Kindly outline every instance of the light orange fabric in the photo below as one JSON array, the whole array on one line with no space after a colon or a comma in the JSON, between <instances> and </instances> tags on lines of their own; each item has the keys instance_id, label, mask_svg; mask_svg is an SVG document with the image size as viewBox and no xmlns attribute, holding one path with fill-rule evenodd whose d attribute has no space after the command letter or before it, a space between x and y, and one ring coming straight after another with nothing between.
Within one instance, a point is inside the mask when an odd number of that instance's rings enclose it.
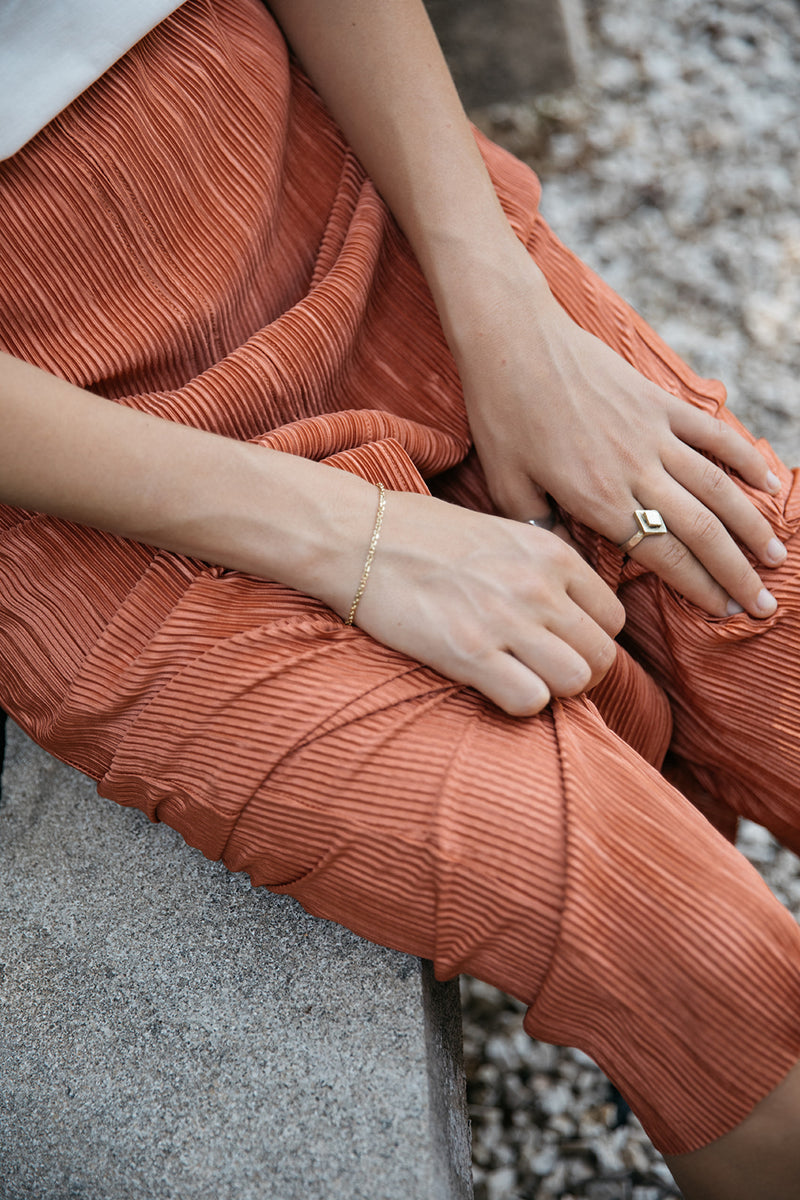
<instances>
[{"instance_id":1,"label":"light orange fabric","mask_svg":"<svg viewBox=\"0 0 800 1200\"><path fill-rule=\"evenodd\" d=\"M800 935L743 858L659 772L664 758L723 826L746 812L800 847L798 708L800 497L794 476L764 447L784 486L780 497L753 496L790 548L788 562L770 577L779 612L766 622L709 619L583 528L574 534L628 607L627 647L600 688L527 720L509 719L476 694L375 643L314 601L281 586L36 515L0 508L0 683L4 706L48 750L98 779L100 793L171 824L206 854L366 936L433 959L440 977L468 970L525 1000L532 1034L586 1048L622 1088L660 1149L678 1154L729 1131L780 1080L800 1054ZM464 504L490 508L469 438L457 377L426 288L403 238L285 46L268 13L254 0L190 0L0 170L0 340L4 349L118 401L194 425L329 462L399 489L431 490ZM537 214L538 183L529 170L484 141L480 142L507 214L570 313L656 381L691 403L716 411L723 403L722 387L696 379L628 307L559 244Z\"/></svg>"}]
</instances>

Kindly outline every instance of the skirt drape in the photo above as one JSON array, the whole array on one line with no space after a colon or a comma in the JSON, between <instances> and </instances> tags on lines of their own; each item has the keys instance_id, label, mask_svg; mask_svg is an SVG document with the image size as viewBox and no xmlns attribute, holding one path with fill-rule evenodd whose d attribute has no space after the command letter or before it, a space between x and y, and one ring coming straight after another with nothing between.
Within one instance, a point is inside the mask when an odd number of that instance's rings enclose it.
<instances>
[{"instance_id":1,"label":"skirt drape","mask_svg":"<svg viewBox=\"0 0 800 1200\"><path fill-rule=\"evenodd\" d=\"M730 1130L783 1077L800 1055L800 936L795 924L724 836L747 814L800 850L800 550L798 477L762 446L783 485L778 497L750 493L789 549L787 562L768 576L779 610L765 621L709 618L580 525L573 535L629 611L623 649L602 685L525 721L508 718L480 696L347 627L323 605L282 586L32 513L0 507L0 700L17 721L48 750L96 779L100 793L177 828L192 846L368 938L433 959L440 978L466 970L523 999L531 1034L587 1050L622 1089L660 1150L691 1151ZM0 347L121 403L180 422L327 462L398 490L431 491L463 505L492 510L470 439L457 376L428 291L407 244L262 5L255 0L188 0L0 170ZM529 169L481 138L482 151L509 219L569 313L662 387L732 423L720 384L698 379L622 300L562 246L538 215L539 184Z\"/></svg>"}]
</instances>

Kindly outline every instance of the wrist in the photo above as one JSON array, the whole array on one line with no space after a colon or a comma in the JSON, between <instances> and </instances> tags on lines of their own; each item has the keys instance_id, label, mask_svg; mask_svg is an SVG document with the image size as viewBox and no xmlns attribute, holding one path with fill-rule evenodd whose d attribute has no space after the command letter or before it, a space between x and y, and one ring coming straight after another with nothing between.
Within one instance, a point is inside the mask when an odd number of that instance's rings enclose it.
<instances>
[{"instance_id":1,"label":"wrist","mask_svg":"<svg viewBox=\"0 0 800 1200\"><path fill-rule=\"evenodd\" d=\"M345 616L359 582L374 517L375 488L353 474L299 457L183 425L96 396L11 356L0 354L0 410L4 432L0 444L0 498L4 503L49 514L213 564L279 581L317 597ZM88 473L85 468L87 458L100 466Z\"/></svg>"},{"instance_id":2,"label":"wrist","mask_svg":"<svg viewBox=\"0 0 800 1200\"><path fill-rule=\"evenodd\" d=\"M93 522L135 540L200 559L205 562L283 583L321 600L346 616L359 580L374 513L375 488L365 480L322 463L254 444L209 434L156 419L150 423L156 436L150 445L137 499L123 505L117 520Z\"/></svg>"},{"instance_id":3,"label":"wrist","mask_svg":"<svg viewBox=\"0 0 800 1200\"><path fill-rule=\"evenodd\" d=\"M203 559L280 582L323 601L342 616L346 616L359 581L374 516L376 488L359 477L311 460L247 443L229 443L229 468L219 480L209 511L197 513L193 519L194 532L187 535L199 548L190 552Z\"/></svg>"},{"instance_id":4,"label":"wrist","mask_svg":"<svg viewBox=\"0 0 800 1200\"><path fill-rule=\"evenodd\" d=\"M503 336L523 312L528 323L542 321L556 303L545 277L508 225L508 237L485 238L476 243L451 246L449 256L443 256L430 283L446 338L457 363L495 335Z\"/></svg>"}]
</instances>

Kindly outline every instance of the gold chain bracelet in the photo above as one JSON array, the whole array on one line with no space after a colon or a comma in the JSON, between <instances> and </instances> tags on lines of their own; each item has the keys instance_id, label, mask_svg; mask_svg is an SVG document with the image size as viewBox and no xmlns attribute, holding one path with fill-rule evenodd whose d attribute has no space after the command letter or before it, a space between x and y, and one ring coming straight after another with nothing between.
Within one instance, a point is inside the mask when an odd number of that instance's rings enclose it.
<instances>
[{"instance_id":1,"label":"gold chain bracelet","mask_svg":"<svg viewBox=\"0 0 800 1200\"><path fill-rule=\"evenodd\" d=\"M378 483L379 498L377 511L374 526L365 561L359 585L344 624L349 626L353 625L357 609L365 590L381 530L386 501L386 489L382 483Z\"/></svg>"}]
</instances>

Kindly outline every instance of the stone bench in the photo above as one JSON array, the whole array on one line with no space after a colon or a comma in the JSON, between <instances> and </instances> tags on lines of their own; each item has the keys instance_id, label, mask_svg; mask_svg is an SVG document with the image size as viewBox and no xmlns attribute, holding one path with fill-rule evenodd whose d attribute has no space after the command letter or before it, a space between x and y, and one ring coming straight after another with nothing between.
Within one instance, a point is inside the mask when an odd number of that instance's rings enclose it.
<instances>
[{"instance_id":1,"label":"stone bench","mask_svg":"<svg viewBox=\"0 0 800 1200\"><path fill-rule=\"evenodd\" d=\"M98 797L91 781L46 755L9 722L0 827L0 1199L9 1200L462 1200L472 1195L457 983L436 984L429 964L364 942L335 925L312 918L291 900L271 895L189 849L175 832Z\"/></svg>"},{"instance_id":2,"label":"stone bench","mask_svg":"<svg viewBox=\"0 0 800 1200\"><path fill-rule=\"evenodd\" d=\"M588 70L589 46L581 0L424 0L463 101L467 108L478 108L501 102L513 103L525 100L538 93L555 92L579 82Z\"/></svg>"}]
</instances>

